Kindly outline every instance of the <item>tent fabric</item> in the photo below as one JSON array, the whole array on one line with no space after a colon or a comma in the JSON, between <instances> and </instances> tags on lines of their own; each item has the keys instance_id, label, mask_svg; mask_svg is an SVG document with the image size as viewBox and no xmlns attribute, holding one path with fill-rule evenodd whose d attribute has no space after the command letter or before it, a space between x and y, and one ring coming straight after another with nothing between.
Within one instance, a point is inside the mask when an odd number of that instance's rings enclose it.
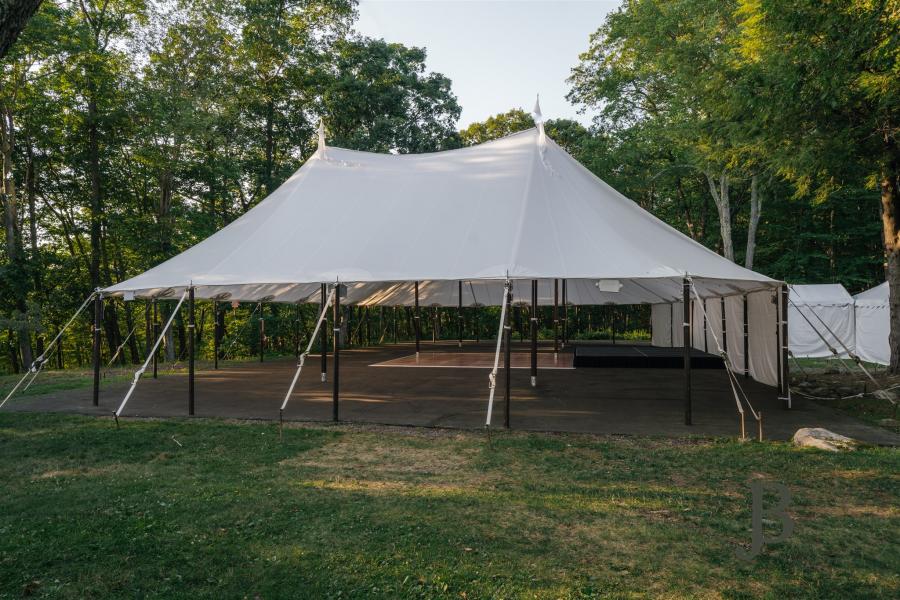
<instances>
[{"instance_id":1,"label":"tent fabric","mask_svg":"<svg viewBox=\"0 0 900 600\"><path fill-rule=\"evenodd\" d=\"M390 288L390 284L419 281L565 279L593 285L599 280L619 280L623 284L620 292L608 292L608 302L620 304L667 301L679 297L682 278L689 273L703 296L723 296L776 287L779 282L734 264L662 222L596 177L535 128L494 141L464 149L417 155L374 154L324 146L270 196L219 232L158 266L103 291L105 295L136 297L173 296L192 284L197 298L227 297L232 300L313 301L319 283L375 283Z\"/></svg>"},{"instance_id":2,"label":"tent fabric","mask_svg":"<svg viewBox=\"0 0 900 600\"><path fill-rule=\"evenodd\" d=\"M796 357L815 358L832 357L831 346L844 358L849 357L840 342L853 352L856 344L856 329L854 321L854 299L841 284L818 284L814 285L790 285L789 326L789 345L792 355Z\"/></svg>"},{"instance_id":3,"label":"tent fabric","mask_svg":"<svg viewBox=\"0 0 900 600\"><path fill-rule=\"evenodd\" d=\"M706 298L705 306L706 318L706 329L704 338L704 312L696 298L692 301L691 344L693 348L715 354L719 353L715 338L725 344L734 372L742 374L748 369L750 377L762 383L773 386L777 385L780 366L780 356L778 326L779 294L772 289L747 294L748 349L749 365L745 366L744 337L744 296L724 297L726 320L724 337L722 330L722 297ZM682 321L683 303L676 302L669 304L656 304L651 307L652 345L664 347L681 347L683 338Z\"/></svg>"},{"instance_id":4,"label":"tent fabric","mask_svg":"<svg viewBox=\"0 0 900 600\"><path fill-rule=\"evenodd\" d=\"M854 296L854 313L856 340L856 353L862 360L885 365L890 363L891 354L889 341L890 329L890 307L889 300L890 290L889 283L885 282L877 286Z\"/></svg>"}]
</instances>

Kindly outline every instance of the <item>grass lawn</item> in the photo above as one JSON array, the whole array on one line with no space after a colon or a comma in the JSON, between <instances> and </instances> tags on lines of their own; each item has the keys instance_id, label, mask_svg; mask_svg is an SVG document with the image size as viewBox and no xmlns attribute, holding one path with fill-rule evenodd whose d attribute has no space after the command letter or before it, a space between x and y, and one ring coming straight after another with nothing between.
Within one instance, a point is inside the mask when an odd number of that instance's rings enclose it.
<instances>
[{"instance_id":1,"label":"grass lawn","mask_svg":"<svg viewBox=\"0 0 900 600\"><path fill-rule=\"evenodd\" d=\"M117 430L112 420L71 416L0 413L0 468L4 491L0 500L0 597L281 598L900 598L900 451L873 448L842 454L797 449L785 444L537 434L496 434L489 447L483 434L393 428L289 427L280 442L274 425L196 420L130 420ZM785 483L792 492L793 537L766 549L750 563L737 559L734 549L750 543L751 508L748 481L757 477ZM781 529L776 520L765 525L772 536Z\"/></svg>"}]
</instances>

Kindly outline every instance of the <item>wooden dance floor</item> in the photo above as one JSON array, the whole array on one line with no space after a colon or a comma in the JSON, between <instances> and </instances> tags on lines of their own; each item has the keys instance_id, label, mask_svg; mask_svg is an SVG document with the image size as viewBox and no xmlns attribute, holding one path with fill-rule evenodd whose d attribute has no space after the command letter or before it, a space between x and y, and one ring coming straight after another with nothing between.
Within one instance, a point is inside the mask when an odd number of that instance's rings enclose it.
<instances>
[{"instance_id":1,"label":"wooden dance floor","mask_svg":"<svg viewBox=\"0 0 900 600\"><path fill-rule=\"evenodd\" d=\"M449 352L427 351L420 352L418 357L414 354L372 364L375 367L412 367L492 369L496 354L487 352ZM539 369L574 369L572 353L560 353L555 359L553 353L538 353L537 362ZM527 369L531 367L530 354L519 351L511 353L511 369ZM504 366L504 359L501 353L500 368Z\"/></svg>"}]
</instances>

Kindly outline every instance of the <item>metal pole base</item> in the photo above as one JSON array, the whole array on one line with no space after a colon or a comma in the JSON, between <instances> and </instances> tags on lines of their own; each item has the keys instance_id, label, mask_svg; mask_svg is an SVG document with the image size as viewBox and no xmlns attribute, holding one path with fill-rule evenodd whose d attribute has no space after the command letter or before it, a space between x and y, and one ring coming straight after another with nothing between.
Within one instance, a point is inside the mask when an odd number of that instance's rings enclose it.
<instances>
[{"instance_id":1,"label":"metal pole base","mask_svg":"<svg viewBox=\"0 0 900 600\"><path fill-rule=\"evenodd\" d=\"M324 372L322 373L321 374L321 382L326 382L327 380L327 376L325 372Z\"/></svg>"},{"instance_id":2,"label":"metal pole base","mask_svg":"<svg viewBox=\"0 0 900 600\"><path fill-rule=\"evenodd\" d=\"M779 396L778 400L780 400L782 404L782 408L786 410L790 410L792 408L792 404L791 397L789 396L785 397L781 396Z\"/></svg>"},{"instance_id":3,"label":"metal pole base","mask_svg":"<svg viewBox=\"0 0 900 600\"><path fill-rule=\"evenodd\" d=\"M535 376L532 376L531 379L531 385L532 387L536 387L537 379Z\"/></svg>"}]
</instances>

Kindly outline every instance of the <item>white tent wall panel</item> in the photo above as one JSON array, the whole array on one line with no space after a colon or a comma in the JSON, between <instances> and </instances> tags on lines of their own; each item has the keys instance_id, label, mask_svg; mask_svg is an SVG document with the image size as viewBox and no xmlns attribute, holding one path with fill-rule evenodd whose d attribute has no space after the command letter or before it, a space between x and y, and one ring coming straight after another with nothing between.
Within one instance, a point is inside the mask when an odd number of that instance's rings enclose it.
<instances>
[{"instance_id":1,"label":"white tent wall panel","mask_svg":"<svg viewBox=\"0 0 900 600\"><path fill-rule=\"evenodd\" d=\"M727 343L727 351L734 371L739 374L743 374L746 368L744 348L744 296L730 296L725 299Z\"/></svg>"},{"instance_id":2,"label":"white tent wall panel","mask_svg":"<svg viewBox=\"0 0 900 600\"><path fill-rule=\"evenodd\" d=\"M651 307L651 345L658 347L672 347L672 320L671 318L672 304L653 304Z\"/></svg>"},{"instance_id":3,"label":"white tent wall panel","mask_svg":"<svg viewBox=\"0 0 900 600\"><path fill-rule=\"evenodd\" d=\"M890 309L888 303L873 302L862 300L858 300L855 305L856 353L864 361L885 365L889 365L891 356L889 339L890 325Z\"/></svg>"},{"instance_id":4,"label":"white tent wall panel","mask_svg":"<svg viewBox=\"0 0 900 600\"><path fill-rule=\"evenodd\" d=\"M776 301L776 293L766 291L748 294L749 357L749 368L751 377L760 382L774 386L778 384L779 353L779 346L777 329L778 321L778 305Z\"/></svg>"},{"instance_id":5,"label":"white tent wall panel","mask_svg":"<svg viewBox=\"0 0 900 600\"><path fill-rule=\"evenodd\" d=\"M855 346L855 328L852 305L832 306L834 305L796 304L789 304L789 341L791 352L795 357L810 358L824 358L834 356L828 346L831 345L844 358L848 358L847 352L841 347L841 342L853 351ZM825 323L826 328L819 319Z\"/></svg>"},{"instance_id":6,"label":"white tent wall panel","mask_svg":"<svg viewBox=\"0 0 900 600\"><path fill-rule=\"evenodd\" d=\"M750 356L749 375L759 382L773 386L778 385L778 371L780 364L778 328L778 306L775 302L778 292L763 291L747 294L749 335L748 348ZM718 355L716 337L722 344L722 298L708 298L706 302L707 325L705 339L703 328L704 318L703 311L696 299L692 302L692 348ZM745 370L744 343L744 296L727 296L724 300L726 316L726 334L724 338L733 370L742 376ZM653 329L652 345L662 347L681 347L683 338L682 321L682 303L652 305L651 313ZM673 327L672 317L673 313L675 318Z\"/></svg>"},{"instance_id":7,"label":"white tent wall panel","mask_svg":"<svg viewBox=\"0 0 900 600\"><path fill-rule=\"evenodd\" d=\"M722 300L719 298L711 298L706 301L705 309L707 314L706 337L706 351L715 355L719 355L716 339L718 339L718 343L722 344Z\"/></svg>"}]
</instances>

